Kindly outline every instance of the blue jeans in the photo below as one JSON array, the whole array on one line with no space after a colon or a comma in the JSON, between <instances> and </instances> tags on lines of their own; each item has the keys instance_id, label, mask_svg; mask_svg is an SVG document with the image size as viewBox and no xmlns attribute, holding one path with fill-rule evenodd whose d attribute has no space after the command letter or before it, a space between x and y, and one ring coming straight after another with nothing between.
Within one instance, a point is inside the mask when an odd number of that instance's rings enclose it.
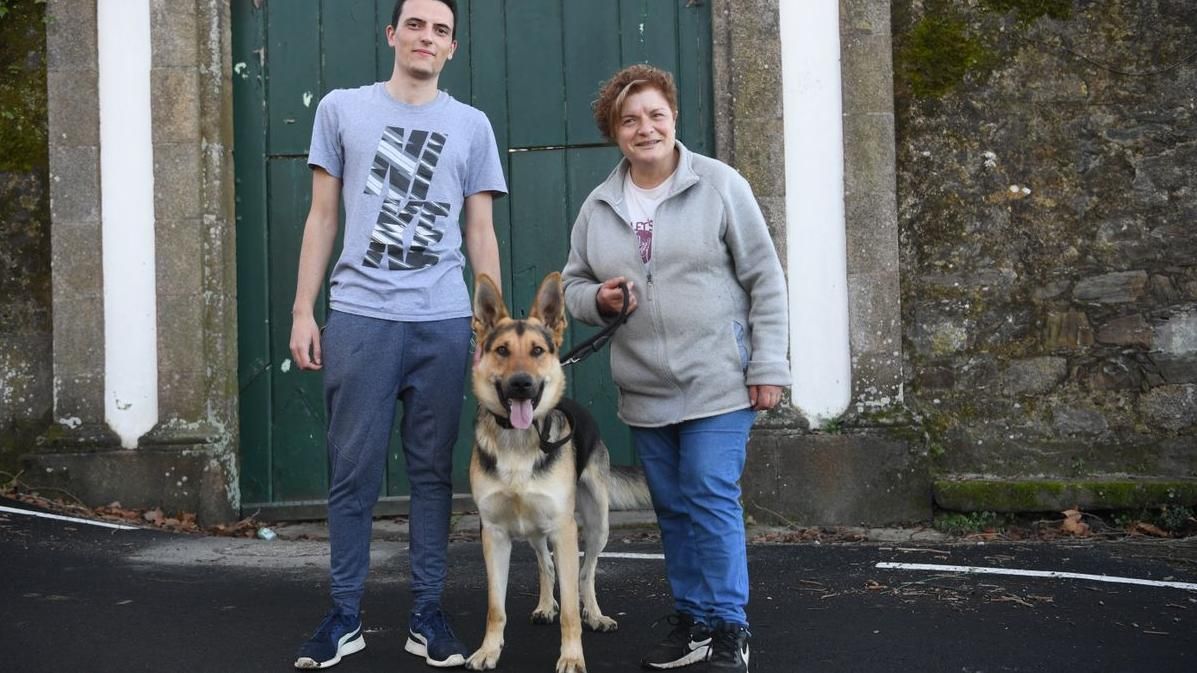
<instances>
[{"instance_id":1,"label":"blue jeans","mask_svg":"<svg viewBox=\"0 0 1197 673\"><path fill-rule=\"evenodd\" d=\"M677 610L710 625L723 622L747 625L746 609L749 591L744 521L740 498L739 480L745 463L747 439L757 412L747 409L656 428L632 428L633 441L644 468L662 535L667 574Z\"/></svg>"},{"instance_id":2,"label":"blue jeans","mask_svg":"<svg viewBox=\"0 0 1197 673\"><path fill-rule=\"evenodd\" d=\"M401 435L411 495L409 526L414 611L439 603L447 571L447 549L452 496L452 450L457 437L469 356L470 318L423 322L397 322L330 311L322 339L325 400L328 419L327 445L330 469L328 511L329 520L331 593L336 609L358 615L368 570L373 508L381 491L397 398L402 402Z\"/></svg>"}]
</instances>

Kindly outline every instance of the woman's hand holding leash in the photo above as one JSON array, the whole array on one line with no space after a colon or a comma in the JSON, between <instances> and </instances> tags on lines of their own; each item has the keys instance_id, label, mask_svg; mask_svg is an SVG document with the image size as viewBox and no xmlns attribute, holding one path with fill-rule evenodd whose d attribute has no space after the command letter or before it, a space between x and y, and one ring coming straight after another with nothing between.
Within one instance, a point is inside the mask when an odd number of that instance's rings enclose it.
<instances>
[{"instance_id":1,"label":"woman's hand holding leash","mask_svg":"<svg viewBox=\"0 0 1197 673\"><path fill-rule=\"evenodd\" d=\"M607 317L618 315L621 311L623 300L623 292L619 287L621 283L626 283L629 294L629 305L627 313L632 313L638 305L636 297L633 291L633 283L621 276L606 280L600 287L596 296L596 304L600 313Z\"/></svg>"}]
</instances>

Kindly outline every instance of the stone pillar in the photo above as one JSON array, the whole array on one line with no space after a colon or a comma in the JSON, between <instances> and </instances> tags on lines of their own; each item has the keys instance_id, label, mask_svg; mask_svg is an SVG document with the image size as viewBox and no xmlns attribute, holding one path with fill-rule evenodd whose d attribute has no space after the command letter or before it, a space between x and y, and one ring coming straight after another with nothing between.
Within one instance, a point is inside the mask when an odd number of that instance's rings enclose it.
<instances>
[{"instance_id":1,"label":"stone pillar","mask_svg":"<svg viewBox=\"0 0 1197 673\"><path fill-rule=\"evenodd\" d=\"M123 450L104 420L104 326L100 212L96 0L49 0L48 44L54 337L55 426L36 450L24 458L29 478L64 489L92 505L109 503L196 512L203 522L233 518L239 508L236 461L237 419L235 293L231 141L232 131L229 6L221 0L151 0L151 70L159 409L157 426L140 438L136 449Z\"/></svg>"},{"instance_id":2,"label":"stone pillar","mask_svg":"<svg viewBox=\"0 0 1197 673\"><path fill-rule=\"evenodd\" d=\"M119 440L104 423L104 318L102 252L100 214L98 78L95 0L64 0L47 3L47 95L51 212L53 348L53 417L56 423L46 435L46 447L53 450L76 448L105 449L119 446Z\"/></svg>"},{"instance_id":3,"label":"stone pillar","mask_svg":"<svg viewBox=\"0 0 1197 673\"><path fill-rule=\"evenodd\" d=\"M902 358L898 227L896 197L896 163L893 88L892 43L889 0L841 0L841 35L844 124L846 231L847 235L849 306L853 368L852 405L848 413L858 418L887 415L900 405L902 397Z\"/></svg>"},{"instance_id":4,"label":"stone pillar","mask_svg":"<svg viewBox=\"0 0 1197 673\"><path fill-rule=\"evenodd\" d=\"M889 28L890 0L840 0L844 128L845 213L853 399L845 416L825 432L811 432L805 420L789 406L762 415L754 430L743 480L744 503L749 511L760 518L796 524L876 524L930 519L931 485L926 456L902 404L902 368L891 43ZM778 2L787 0L712 0L712 17L717 157L734 166L749 180L766 216L784 267L786 251L784 141ZM802 358L818 354L790 354L800 368Z\"/></svg>"}]
</instances>

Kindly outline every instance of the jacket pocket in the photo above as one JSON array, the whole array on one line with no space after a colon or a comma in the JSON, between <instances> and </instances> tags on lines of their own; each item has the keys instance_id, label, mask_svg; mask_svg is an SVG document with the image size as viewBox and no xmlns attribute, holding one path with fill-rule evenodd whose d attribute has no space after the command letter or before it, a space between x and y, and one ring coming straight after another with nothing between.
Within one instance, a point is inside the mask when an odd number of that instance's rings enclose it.
<instances>
[{"instance_id":1,"label":"jacket pocket","mask_svg":"<svg viewBox=\"0 0 1197 673\"><path fill-rule=\"evenodd\" d=\"M733 332L740 360L741 370L746 372L750 358L750 354L746 342L746 331L743 325L738 321L732 321Z\"/></svg>"}]
</instances>

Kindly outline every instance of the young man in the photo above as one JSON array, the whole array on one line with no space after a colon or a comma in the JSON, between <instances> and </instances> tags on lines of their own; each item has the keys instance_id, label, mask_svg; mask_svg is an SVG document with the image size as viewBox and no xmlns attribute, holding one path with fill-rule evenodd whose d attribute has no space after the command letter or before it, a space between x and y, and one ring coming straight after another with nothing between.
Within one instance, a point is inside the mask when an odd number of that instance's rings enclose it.
<instances>
[{"instance_id":1,"label":"young man","mask_svg":"<svg viewBox=\"0 0 1197 673\"><path fill-rule=\"evenodd\" d=\"M330 564L333 608L298 653L296 668L324 668L365 647L359 611L368 568L372 510L380 491L397 397L403 404L401 431L411 492L410 533L413 602L406 650L437 666L463 665L466 651L439 606L445 575L451 500L451 451L456 439L469 356L471 306L463 276L462 243L474 271L499 279L498 247L492 220L492 199L507 192L492 129L484 114L438 90L439 73L455 51L456 6L454 0L397 0L385 35L394 52L394 71L389 81L328 93L317 109L309 160L313 173L312 203L302 242L290 349L301 369L323 370L328 419ZM313 308L338 230L338 206L343 197L346 215L343 252L333 268L328 318L323 331L314 323Z\"/></svg>"}]
</instances>

